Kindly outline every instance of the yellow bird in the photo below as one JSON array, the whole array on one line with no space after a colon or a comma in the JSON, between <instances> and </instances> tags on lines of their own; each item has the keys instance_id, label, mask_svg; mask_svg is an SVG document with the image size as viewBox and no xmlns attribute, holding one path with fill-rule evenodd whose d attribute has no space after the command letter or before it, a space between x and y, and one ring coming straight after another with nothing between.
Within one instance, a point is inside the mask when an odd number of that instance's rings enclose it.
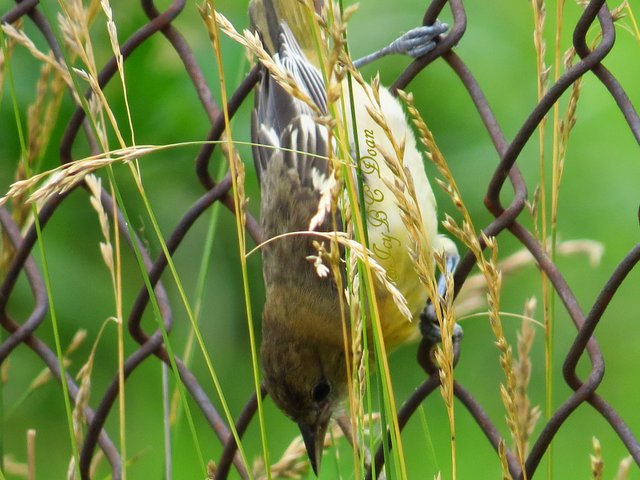
<instances>
[{"instance_id":1,"label":"yellow bird","mask_svg":"<svg viewBox=\"0 0 640 480\"><path fill-rule=\"evenodd\" d=\"M266 299L263 312L261 357L266 386L275 403L298 424L314 471L318 472L328 423L347 395L346 363L339 293L332 277L321 278L307 257L317 254L311 235L295 235L279 238L265 244L262 252ZM327 128L318 122L318 114L306 103L292 96L265 69L256 93L252 125L253 154L261 190L261 222L265 240L290 232L308 230L311 218L317 213L322 190L329 178L327 157L329 148ZM429 319L427 327L436 338L440 332L434 324L433 306L429 315L428 296L416 273L408 249L410 239L392 194L382 179L394 178L380 155L381 149L392 153L393 148L384 132L367 111L367 106L372 107L370 87L362 87L354 81L353 90L356 122L359 132L360 153L376 164L364 174L365 190L370 193L367 224L370 250L406 299L415 319L424 311ZM249 10L252 28L260 34L265 48L279 67L290 74L323 115L327 113L326 87L319 69L308 9L300 0L251 0ZM424 169L423 160L400 103L385 88L379 88L381 107L394 138L405 142L403 163L409 170L414 182L422 218L433 250L447 255L447 270L453 271L458 259L455 243L437 232L436 202ZM384 288L376 288L382 331L388 351L420 334L416 322L409 322L400 312ZM381 50L354 63L358 66L390 53L406 53L415 57L425 54L434 47L436 37L447 30L447 26L438 22L433 25L412 30ZM312 0L315 13L323 14L323 0ZM316 231L334 231L328 219Z\"/></svg>"}]
</instances>

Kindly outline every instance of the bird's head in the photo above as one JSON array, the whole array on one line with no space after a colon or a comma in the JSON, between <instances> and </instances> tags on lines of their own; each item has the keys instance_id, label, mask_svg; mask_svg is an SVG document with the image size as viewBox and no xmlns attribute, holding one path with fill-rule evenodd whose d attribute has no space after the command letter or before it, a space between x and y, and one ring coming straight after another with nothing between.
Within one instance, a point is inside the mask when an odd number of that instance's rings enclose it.
<instances>
[{"instance_id":1,"label":"bird's head","mask_svg":"<svg viewBox=\"0 0 640 480\"><path fill-rule=\"evenodd\" d=\"M265 317L263 321L263 338L261 350L262 363L267 390L279 408L297 424L302 435L312 468L317 475L319 470L327 428L331 418L335 411L339 409L342 401L346 395L347 382L344 349L339 343L327 342L303 321L297 322L283 322L267 318L269 311L265 309Z\"/></svg>"}]
</instances>

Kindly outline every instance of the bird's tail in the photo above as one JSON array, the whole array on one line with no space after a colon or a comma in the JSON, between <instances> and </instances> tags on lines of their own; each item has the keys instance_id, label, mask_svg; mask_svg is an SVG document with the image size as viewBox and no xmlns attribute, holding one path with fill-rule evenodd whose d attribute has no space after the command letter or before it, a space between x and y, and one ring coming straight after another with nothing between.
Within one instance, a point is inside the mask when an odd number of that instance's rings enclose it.
<instances>
[{"instance_id":1,"label":"bird's tail","mask_svg":"<svg viewBox=\"0 0 640 480\"><path fill-rule=\"evenodd\" d=\"M313 29L310 24L313 10L318 14L322 14L325 2L324 0L251 0L249 6L249 13L251 28L260 34L265 48L272 54L279 50L280 23L286 23L306 56L314 63L315 51L315 44L313 34Z\"/></svg>"}]
</instances>

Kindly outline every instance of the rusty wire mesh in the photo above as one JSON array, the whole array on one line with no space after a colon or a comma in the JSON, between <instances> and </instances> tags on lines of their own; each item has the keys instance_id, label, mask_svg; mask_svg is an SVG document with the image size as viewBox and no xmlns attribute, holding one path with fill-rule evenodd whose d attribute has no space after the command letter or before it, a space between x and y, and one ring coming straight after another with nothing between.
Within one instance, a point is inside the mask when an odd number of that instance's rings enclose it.
<instances>
[{"instance_id":1,"label":"rusty wire mesh","mask_svg":"<svg viewBox=\"0 0 640 480\"><path fill-rule=\"evenodd\" d=\"M451 29L432 52L411 64L394 83L394 88L403 88L431 62L441 57L460 79L483 122L500 159L486 191L485 204L495 219L482 229L487 235L500 237L508 232L529 250L550 281L560 301L576 327L573 343L564 360L563 371L564 381L574 392L557 407L534 440L526 461L526 474L522 470L513 451L506 452L512 478L532 478L554 437L578 408L594 408L617 434L636 463L640 466L640 445L629 425L597 391L604 375L604 358L593 334L618 288L640 259L640 243L621 259L590 308L584 309L578 302L558 266L552 262L535 235L519 221L528 197L527 186L517 164L525 144L531 139L542 119L580 76L591 76L598 79L614 99L636 141L640 142L640 121L637 112L614 75L601 63L614 46L614 26L610 12L604 0L591 0L573 30L573 44L581 59L556 80L521 125L511 141L506 139L474 75L452 48L460 42L468 22L462 0L434 0L425 11L423 23L432 23L444 7L450 8L454 19ZM42 273L32 258L38 240L35 227L22 234L5 206L0 211L0 225L15 249L0 291L0 320L6 334L0 346L0 363L4 362L19 345L30 348L59 381L59 364L53 347L39 338L36 331L48 314L48 305ZM142 0L141 5L150 20L120 45L125 59L153 36L164 35L182 61L211 123L208 140L219 140L224 130L224 118L185 39L172 23L185 8L185 0L176 0L160 12L152 0ZM82 478L88 478L91 459L99 448L108 460L114 480L121 478L122 460L105 424L118 396L118 378L116 374L109 386L95 401L95 407L85 409L88 428L81 447L79 468ZM175 225L167 240L167 247L172 254L179 249L187 232L214 202L221 202L233 211L230 176L216 184L210 173L210 161L215 145L207 144L201 147L195 162L197 177L204 192ZM176 357L178 372L189 394L225 448L217 463L219 478L225 478L234 466L244 479L248 475L236 452L236 446L227 426L191 370ZM142 329L141 319L149 303L148 291L143 285L126 316L130 335L140 347L126 358L124 372L127 378L150 356L170 364L161 333ZM124 218L119 216L120 230L129 244L137 242L148 270L168 332L172 327L171 304L160 278L168 264L163 254L154 259L139 239L129 237ZM60 47L45 16L41 12L38 0L17 0L15 6L3 13L2 22L10 23L22 18L35 26L56 56L63 61ZM456 383L455 394L474 419L496 452L502 438L498 428L484 411L483 407L463 385ZM79 106L70 118L60 145L60 163L73 162L72 149L81 135L87 136L90 145L97 145L90 129L83 127L85 112ZM13 318L6 308L21 273L27 278L35 302L31 312L22 319ZM430 375L405 402L399 412L400 427L404 426L419 406L439 385L438 375ZM230 98L229 111L232 116L250 94L258 78L258 70L254 67ZM40 224L43 228L69 196L67 192L46 201L39 211ZM241 436L254 418L257 402L254 394L237 420L236 430ZM466 254L455 273L456 290L460 289L474 266L473 255ZM111 59L100 71L99 84L105 87L117 73L115 60ZM603 36L592 51L587 45L586 35L590 28L598 30ZM260 238L259 226L249 215L246 229L257 243ZM67 372L65 378L72 400L77 396L78 383ZM578 375L577 363L586 352L590 368L586 375ZM113 199L103 190L102 201L107 212L113 212ZM513 188L512 200L505 206L501 199L501 191ZM377 453L376 467L382 468L383 452L381 448Z\"/></svg>"}]
</instances>

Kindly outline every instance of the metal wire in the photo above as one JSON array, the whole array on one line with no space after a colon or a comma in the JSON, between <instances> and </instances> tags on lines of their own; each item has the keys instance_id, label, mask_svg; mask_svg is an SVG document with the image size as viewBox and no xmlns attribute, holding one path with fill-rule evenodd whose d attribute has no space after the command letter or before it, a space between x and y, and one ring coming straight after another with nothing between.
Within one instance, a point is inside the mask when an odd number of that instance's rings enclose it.
<instances>
[{"instance_id":1,"label":"metal wire","mask_svg":"<svg viewBox=\"0 0 640 480\"><path fill-rule=\"evenodd\" d=\"M527 187L517 165L522 149L561 96L582 76L591 75L599 80L614 99L635 139L640 143L640 118L617 78L600 63L614 47L615 37L613 19L604 0L590 0L573 31L573 43L580 59L552 84L522 124L512 140L506 140L481 88L468 67L452 49L466 32L467 18L462 0L433 0L425 11L423 23L431 24L448 4L454 20L450 30L433 51L412 63L393 84L393 89L404 88L431 62L441 57L462 82L488 133L500 160L488 185L484 204L496 219L482 229L488 236L499 236L508 231L529 250L548 279L576 327L576 334L563 365L564 380L574 393L555 410L538 435L527 458L524 473L513 451L507 450L506 457L512 478L532 478L553 439L576 409L588 403L605 419L623 442L636 464L640 466L640 444L625 421L597 392L604 375L604 358L593 334L618 288L640 260L640 243L630 250L604 285L589 312L585 314L562 273L533 234L520 223L519 218L525 207ZM60 382L61 375L55 351L34 333L47 314L49 307L41 274L31 256L38 237L33 226L22 235L7 209L3 206L0 210L0 223L14 250L9 268L0 290L0 322L8 335L0 346L0 365L21 345L29 347ZM180 58L211 124L207 140L219 140L224 130L224 118L209 89L202 71L184 37L172 23L183 11L185 0L175 0L163 11L159 11L152 0L141 0L141 6L150 20L121 44L124 60L151 38L162 33ZM175 252L194 223L215 202L221 202L233 212L230 176L216 184L208 170L215 144L207 143L202 146L195 160L195 173L205 193L183 214L168 238L167 245L170 255ZM88 427L81 449L79 470L83 479L89 478L89 466L98 447L103 451L110 465L113 479L121 478L122 459L105 429L105 423L118 396L118 372L99 399L97 409L85 408ZM233 464L242 478L249 476L236 451L236 443L226 424L191 371L176 357L178 376L224 447L217 465L218 478L226 478ZM153 356L169 365L160 330L148 332L142 328L141 319L149 303L149 292L143 284L128 316L128 332L140 347L124 361L125 379L146 359ZM120 231L132 249L135 243L143 256L167 332L171 330L173 322L170 301L160 280L168 261L163 254L153 260L141 240L129 236L124 219L119 213ZM63 61L60 47L45 16L39 11L39 0L17 0L16 6L1 17L4 24L28 17L59 60ZM439 378L426 352L429 346L423 342L419 362L430 376L406 400L398 414L400 427L404 426L422 402L438 388ZM68 123L59 148L61 164L73 162L72 151L82 132L95 154L99 153L96 140L85 119L84 109L78 106ZM470 392L456 381L455 394L477 423L496 452L502 440L499 430ZM6 310L20 273L25 274L35 302L31 312L20 324ZM229 113L232 117L258 81L259 71L254 67L229 100ZM43 229L67 197L68 193L50 198L39 211L39 222ZM241 436L255 416L257 404L255 394L248 401L235 426ZM457 294L474 265L473 255L466 253L454 275ZM112 57L99 72L99 85L105 87L117 72L116 60ZM257 243L261 238L258 223L248 214L246 230ZM602 38L592 51L587 45L586 36L588 29L599 29ZM585 379L577 374L577 362L586 353L591 368ZM508 181L514 193L510 205L503 205L500 197ZM67 373L64 377L73 402L79 387ZM106 212L114 212L113 199L103 190L101 200ZM385 459L381 447L374 462L379 473Z\"/></svg>"}]
</instances>

